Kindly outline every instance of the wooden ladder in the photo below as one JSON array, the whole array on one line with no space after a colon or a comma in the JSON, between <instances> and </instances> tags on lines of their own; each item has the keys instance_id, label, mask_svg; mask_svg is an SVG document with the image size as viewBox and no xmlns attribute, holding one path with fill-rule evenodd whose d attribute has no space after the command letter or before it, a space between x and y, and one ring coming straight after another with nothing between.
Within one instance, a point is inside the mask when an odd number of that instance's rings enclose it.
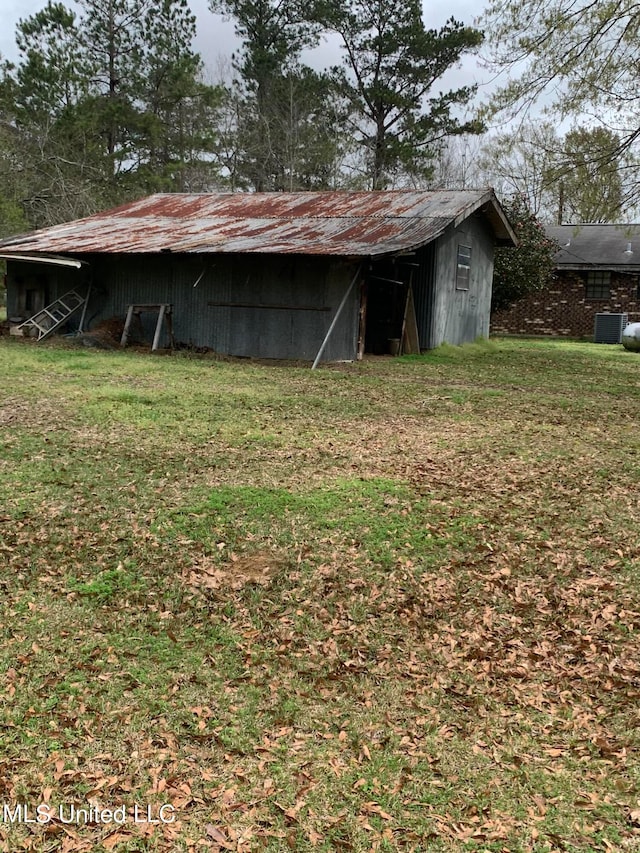
<instances>
[{"instance_id":1,"label":"wooden ladder","mask_svg":"<svg viewBox=\"0 0 640 853\"><path fill-rule=\"evenodd\" d=\"M24 335L25 331L32 329L36 330L37 340L40 341L49 335L62 325L75 311L86 304L88 297L79 295L75 290L71 290L35 314L17 327L18 332Z\"/></svg>"},{"instance_id":2,"label":"wooden ladder","mask_svg":"<svg viewBox=\"0 0 640 853\"><path fill-rule=\"evenodd\" d=\"M125 324L120 343L122 347L126 346L129 336L131 324L134 316L138 316L139 321L141 313L158 311L158 316L152 346L152 351L158 350L163 320L166 320L167 329L169 333L172 349L175 345L173 333L172 316L172 305L164 303L162 304L130 304L128 306Z\"/></svg>"}]
</instances>

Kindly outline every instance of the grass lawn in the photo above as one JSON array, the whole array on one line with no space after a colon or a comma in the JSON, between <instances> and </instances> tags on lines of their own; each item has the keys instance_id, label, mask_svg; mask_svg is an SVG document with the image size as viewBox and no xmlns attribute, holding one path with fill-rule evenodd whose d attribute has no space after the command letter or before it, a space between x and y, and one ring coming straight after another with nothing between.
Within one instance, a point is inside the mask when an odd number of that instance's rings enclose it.
<instances>
[{"instance_id":1,"label":"grass lawn","mask_svg":"<svg viewBox=\"0 0 640 853\"><path fill-rule=\"evenodd\" d=\"M396 851L640 851L640 356L612 347L576 343L500 341L401 359L379 359L324 369L81 349L0 339L0 591L0 833L2 851Z\"/></svg>"}]
</instances>

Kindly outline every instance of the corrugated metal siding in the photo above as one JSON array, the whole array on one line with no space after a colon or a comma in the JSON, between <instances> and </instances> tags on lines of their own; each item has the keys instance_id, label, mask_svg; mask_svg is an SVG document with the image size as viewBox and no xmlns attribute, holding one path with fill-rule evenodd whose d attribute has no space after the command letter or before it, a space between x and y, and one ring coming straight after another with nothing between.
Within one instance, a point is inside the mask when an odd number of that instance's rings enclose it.
<instances>
[{"instance_id":1,"label":"corrugated metal siding","mask_svg":"<svg viewBox=\"0 0 640 853\"><path fill-rule=\"evenodd\" d=\"M489 333L490 307L493 275L494 238L484 221L475 217L471 217L458 227L449 229L437 242L436 286L431 345L435 347L445 342L455 345L471 342L478 337L487 337ZM472 247L471 274L469 291L456 290L457 250L459 244Z\"/></svg>"},{"instance_id":2,"label":"corrugated metal siding","mask_svg":"<svg viewBox=\"0 0 640 853\"><path fill-rule=\"evenodd\" d=\"M429 349L433 347L432 341L433 335L432 327L435 305L436 244L430 244L419 251L416 257L419 267L415 272L413 289L419 340L421 349Z\"/></svg>"},{"instance_id":3,"label":"corrugated metal siding","mask_svg":"<svg viewBox=\"0 0 640 853\"><path fill-rule=\"evenodd\" d=\"M173 323L176 340L187 345L206 346L223 355L313 360L356 268L354 264L327 259L314 261L301 257L281 257L213 256L206 260L190 256L123 256L117 259L106 259L94 259L96 279L89 315L93 325L115 316L124 317L128 304L170 302L173 306ZM357 342L358 291L355 287L325 353L325 360L355 359ZM157 315L145 314L143 318L147 340L151 339ZM306 310L311 308L326 308L330 310Z\"/></svg>"},{"instance_id":4,"label":"corrugated metal siding","mask_svg":"<svg viewBox=\"0 0 640 853\"><path fill-rule=\"evenodd\" d=\"M118 256L114 257L96 256L89 259L94 273L92 292L87 314L89 329L101 321L117 317L125 318L128 304L152 304L172 302L172 285L171 264L169 259L144 259L137 256ZM145 313L141 315L142 324L146 341L150 340L157 320L157 313ZM131 331L133 340L139 334L139 327L135 319ZM160 344L166 343L166 337Z\"/></svg>"}]
</instances>

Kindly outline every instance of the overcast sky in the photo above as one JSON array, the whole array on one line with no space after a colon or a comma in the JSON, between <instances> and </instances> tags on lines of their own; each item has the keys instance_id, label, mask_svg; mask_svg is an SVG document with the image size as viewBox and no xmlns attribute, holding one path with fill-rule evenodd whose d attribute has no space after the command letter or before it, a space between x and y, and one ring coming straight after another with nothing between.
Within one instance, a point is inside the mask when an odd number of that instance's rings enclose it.
<instances>
[{"instance_id":1,"label":"overcast sky","mask_svg":"<svg viewBox=\"0 0 640 853\"><path fill-rule=\"evenodd\" d=\"M231 53L237 46L232 22L224 20L208 11L207 0L191 0L191 7L197 17L197 35L194 47L202 56L208 71L207 78L216 78L219 59L229 58ZM0 53L4 58L15 60L17 56L15 46L15 28L19 19L30 16L46 6L46 0L0 0L0 7L2 11L0 33ZM452 15L466 24L472 24L474 19L482 10L482 3L477 0L436 0L423 0L425 22L428 27L439 28ZM449 88L477 83L487 83L490 75L478 67L476 60L470 57L464 61L460 69L447 75L444 84ZM340 51L336 42L324 42L307 61L318 69L340 61Z\"/></svg>"}]
</instances>

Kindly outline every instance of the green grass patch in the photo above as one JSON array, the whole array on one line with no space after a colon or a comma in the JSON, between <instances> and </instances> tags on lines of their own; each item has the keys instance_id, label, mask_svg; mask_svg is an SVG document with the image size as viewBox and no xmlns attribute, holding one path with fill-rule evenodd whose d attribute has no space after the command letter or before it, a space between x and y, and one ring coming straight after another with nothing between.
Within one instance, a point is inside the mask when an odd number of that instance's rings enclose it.
<instances>
[{"instance_id":1,"label":"green grass patch","mask_svg":"<svg viewBox=\"0 0 640 853\"><path fill-rule=\"evenodd\" d=\"M202 543L208 553L221 554L221 547L237 549L268 541L276 548L284 550L298 547L313 548L317 561L328 548L354 548L380 569L388 569L404 555L417 554L423 568L442 558L443 550L459 547L466 542L467 528L473 529L475 519L456 515L439 534L434 535L435 523L442 515L441 510L403 484L382 478L369 479L338 480L327 486L309 490L292 490L251 486L222 486L212 491L205 501L180 511L164 528Z\"/></svg>"},{"instance_id":2,"label":"green grass patch","mask_svg":"<svg viewBox=\"0 0 640 853\"><path fill-rule=\"evenodd\" d=\"M2 802L125 806L130 819L122 826L95 823L70 828L0 823L0 849L154 851L236 850L241 851L567 851L632 850L639 846L638 675L640 614L637 484L640 461L638 361L620 348L564 341L496 340L399 359L375 358L312 372L304 367L102 351L2 339L0 367L8 379L0 396L0 731ZM176 823L134 823L134 806L155 808L172 803Z\"/></svg>"}]
</instances>

